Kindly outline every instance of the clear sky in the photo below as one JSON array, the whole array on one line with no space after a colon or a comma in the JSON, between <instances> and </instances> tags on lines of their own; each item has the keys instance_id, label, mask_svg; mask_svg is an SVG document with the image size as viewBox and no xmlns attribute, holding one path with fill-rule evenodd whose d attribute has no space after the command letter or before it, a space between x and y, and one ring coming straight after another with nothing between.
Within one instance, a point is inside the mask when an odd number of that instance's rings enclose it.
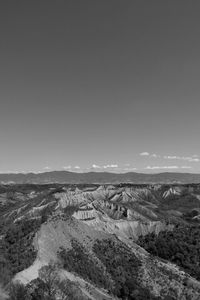
<instances>
[{"instance_id":1,"label":"clear sky","mask_svg":"<svg viewBox=\"0 0 200 300\"><path fill-rule=\"evenodd\" d=\"M139 172L154 172L169 171L200 172L200 16L200 1L176 0L161 1L157 0L66 0L43 0L25 1L5 0L0 2L0 172L17 171L38 171L66 169L79 171L88 170L122 171L135 170Z\"/></svg>"}]
</instances>

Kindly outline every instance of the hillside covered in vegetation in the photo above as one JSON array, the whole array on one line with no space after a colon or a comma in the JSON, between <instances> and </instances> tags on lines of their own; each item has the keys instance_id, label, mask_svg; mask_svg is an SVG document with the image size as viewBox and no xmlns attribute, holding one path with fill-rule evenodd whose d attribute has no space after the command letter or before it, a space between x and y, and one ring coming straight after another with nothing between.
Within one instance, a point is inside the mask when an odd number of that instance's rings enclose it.
<instances>
[{"instance_id":1,"label":"hillside covered in vegetation","mask_svg":"<svg viewBox=\"0 0 200 300\"><path fill-rule=\"evenodd\" d=\"M168 260L176 264L185 270L189 274L199 280L200 280L200 225L189 225L185 226L181 225L176 227L173 231L165 231L161 232L157 235L154 233L147 234L146 236L142 236L138 239L137 243L144 248L150 253L155 256Z\"/></svg>"}]
</instances>

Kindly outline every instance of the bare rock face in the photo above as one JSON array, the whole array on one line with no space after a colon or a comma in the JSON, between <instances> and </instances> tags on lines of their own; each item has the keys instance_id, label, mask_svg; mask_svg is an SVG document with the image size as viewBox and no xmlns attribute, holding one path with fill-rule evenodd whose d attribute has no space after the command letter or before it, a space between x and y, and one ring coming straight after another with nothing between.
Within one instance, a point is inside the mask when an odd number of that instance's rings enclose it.
<instances>
[{"instance_id":1,"label":"bare rock face","mask_svg":"<svg viewBox=\"0 0 200 300\"><path fill-rule=\"evenodd\" d=\"M86 220L84 221L89 220L96 219L98 217L98 213L93 207L89 206L83 206L85 207L80 207L80 209L76 212L73 214L74 219L75 218L81 220Z\"/></svg>"},{"instance_id":2,"label":"bare rock face","mask_svg":"<svg viewBox=\"0 0 200 300\"><path fill-rule=\"evenodd\" d=\"M163 193L163 197L166 198L172 195L176 195L180 196L183 191L183 188L179 187L170 187L168 190Z\"/></svg>"},{"instance_id":3,"label":"bare rock face","mask_svg":"<svg viewBox=\"0 0 200 300\"><path fill-rule=\"evenodd\" d=\"M136 241L141 234L143 236L149 233L153 233L157 234L161 231L168 230L166 231L173 230L174 225L168 225L162 222L158 221L143 222L133 221L125 221L123 222L119 222L114 225L117 226L117 227L120 233L121 234L125 235L128 238L130 238Z\"/></svg>"},{"instance_id":4,"label":"bare rock face","mask_svg":"<svg viewBox=\"0 0 200 300\"><path fill-rule=\"evenodd\" d=\"M58 207L63 208L67 207L68 206L72 206L79 205L86 202L88 200L86 199L85 199L84 195L81 191L77 190L74 191L68 190L65 192L57 193L56 192L55 197L58 201Z\"/></svg>"}]
</instances>

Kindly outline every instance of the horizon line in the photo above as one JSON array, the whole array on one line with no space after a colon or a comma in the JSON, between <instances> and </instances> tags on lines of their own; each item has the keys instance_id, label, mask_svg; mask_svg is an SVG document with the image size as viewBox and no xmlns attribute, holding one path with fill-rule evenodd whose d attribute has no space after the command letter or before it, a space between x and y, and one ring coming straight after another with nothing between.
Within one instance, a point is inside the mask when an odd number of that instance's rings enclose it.
<instances>
[{"instance_id":1,"label":"horizon line","mask_svg":"<svg viewBox=\"0 0 200 300\"><path fill-rule=\"evenodd\" d=\"M99 174L101 173L108 174L123 175L132 173L137 174L151 175L162 174L184 174L191 174L200 175L200 172L194 173L196 172L186 172L182 171L182 172L175 170L177 171L168 171L151 173L147 172L141 172L133 171L121 172L103 171L91 171L93 170L87 171L78 171L80 172L65 170L49 170L45 171L28 171L26 172L20 171L4 172L0 172L0 175L15 175L22 174L20 175L36 174L34 175L41 174L57 172L62 172L76 174L83 174L94 173Z\"/></svg>"}]
</instances>

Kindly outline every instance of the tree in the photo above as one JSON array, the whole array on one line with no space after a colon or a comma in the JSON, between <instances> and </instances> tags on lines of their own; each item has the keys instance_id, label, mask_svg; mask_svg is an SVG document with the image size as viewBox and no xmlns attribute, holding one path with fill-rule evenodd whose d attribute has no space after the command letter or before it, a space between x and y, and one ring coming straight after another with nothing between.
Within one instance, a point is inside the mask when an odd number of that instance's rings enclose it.
<instances>
[{"instance_id":1,"label":"tree","mask_svg":"<svg viewBox=\"0 0 200 300\"><path fill-rule=\"evenodd\" d=\"M39 271L39 278L43 281L44 287L44 291L46 295L46 299L50 300L54 300L57 292L57 284L59 280L58 277L58 272L55 264L51 263L49 265L45 266L42 267Z\"/></svg>"},{"instance_id":2,"label":"tree","mask_svg":"<svg viewBox=\"0 0 200 300\"><path fill-rule=\"evenodd\" d=\"M43 266L39 271L39 276L37 288L35 291L35 295L39 295L39 297L37 298L33 298L30 300L55 300L57 295L58 296L60 300L81 300L85 299L77 284L74 283L67 279L62 280L59 275L59 271L60 265L51 262L48 266ZM38 298L40 297L43 291L42 298Z\"/></svg>"},{"instance_id":3,"label":"tree","mask_svg":"<svg viewBox=\"0 0 200 300\"><path fill-rule=\"evenodd\" d=\"M84 299L82 293L80 293L79 288L76 284L72 283L70 280L66 279L65 280L59 281L57 285L59 289L59 299L62 300L79 300Z\"/></svg>"},{"instance_id":4,"label":"tree","mask_svg":"<svg viewBox=\"0 0 200 300\"><path fill-rule=\"evenodd\" d=\"M27 300L27 292L26 288L22 283L18 282L10 284L9 289L9 300Z\"/></svg>"}]
</instances>

